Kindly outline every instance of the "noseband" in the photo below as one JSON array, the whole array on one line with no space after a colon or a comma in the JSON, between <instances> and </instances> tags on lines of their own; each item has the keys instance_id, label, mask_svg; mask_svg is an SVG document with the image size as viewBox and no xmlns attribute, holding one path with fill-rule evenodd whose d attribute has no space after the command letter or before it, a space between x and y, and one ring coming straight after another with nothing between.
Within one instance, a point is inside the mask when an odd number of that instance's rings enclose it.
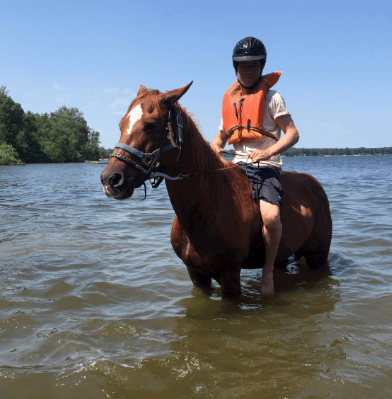
<instances>
[{"instance_id":1,"label":"noseband","mask_svg":"<svg viewBox=\"0 0 392 399\"><path fill-rule=\"evenodd\" d=\"M119 148L140 159L146 167L138 164L128 157L113 152L110 156L118 159L131 165L142 172L145 176L146 180L150 180L153 188L157 188L166 176L159 171L159 159L161 155L173 149L178 148L178 156L173 168L179 164L180 160L181 148L183 141L183 121L178 107L176 107L176 117L177 133L174 138L173 128L171 122L171 118L173 111L173 106L170 106L168 114L168 120L166 129L169 133L166 137L170 139L170 143L163 145L163 139L160 146L157 150L150 153L145 153L135 148L120 142L115 145L115 148Z\"/></svg>"}]
</instances>

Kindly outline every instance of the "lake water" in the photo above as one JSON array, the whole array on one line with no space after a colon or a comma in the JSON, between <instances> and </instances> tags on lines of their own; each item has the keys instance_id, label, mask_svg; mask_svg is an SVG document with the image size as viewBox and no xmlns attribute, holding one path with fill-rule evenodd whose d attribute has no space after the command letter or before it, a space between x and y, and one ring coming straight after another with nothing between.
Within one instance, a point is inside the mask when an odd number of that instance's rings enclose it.
<instances>
[{"instance_id":1,"label":"lake water","mask_svg":"<svg viewBox=\"0 0 392 399\"><path fill-rule=\"evenodd\" d=\"M148 198L143 202L144 190L138 189L133 199L120 202L104 196L99 177L105 165L69 164L0 166L0 398L224 398L391 398L392 391L392 156L328 157L284 158L284 169L310 173L322 183L329 197L334 226L328 269L310 272L304 263L292 263L284 270L276 270L277 277L285 285L274 297L261 299L258 290L261 270L242 272L242 290L248 301L237 306L222 300L218 286L209 298L192 285L184 265L175 255L170 245L170 230L174 214L163 183L156 191L148 186Z\"/></svg>"}]
</instances>

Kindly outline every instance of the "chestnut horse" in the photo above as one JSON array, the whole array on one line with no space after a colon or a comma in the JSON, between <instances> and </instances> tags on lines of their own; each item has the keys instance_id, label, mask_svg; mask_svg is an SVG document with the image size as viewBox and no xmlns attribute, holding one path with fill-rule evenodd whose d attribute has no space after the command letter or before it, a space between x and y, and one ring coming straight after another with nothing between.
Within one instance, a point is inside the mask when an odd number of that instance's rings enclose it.
<instances>
[{"instance_id":1,"label":"chestnut horse","mask_svg":"<svg viewBox=\"0 0 392 399\"><path fill-rule=\"evenodd\" d=\"M194 121L178 103L193 82L187 86L164 93L141 86L137 95L120 123L121 137L101 178L105 194L119 200L131 197L135 189L152 177L164 176L169 197L176 215L172 226L171 243L178 257L185 263L192 282L206 292L210 292L212 279L216 280L221 286L223 298L238 299L241 293L240 274L242 268L248 269L263 268L265 254L262 233L262 221L257 203L251 199L250 183L239 167L214 153L199 131ZM292 172L282 172L281 177L283 192L281 214L283 232L275 264L281 263L294 254L298 259L303 255L311 268L326 263L331 241L332 225L328 199L320 183L313 177L307 174Z\"/></svg>"}]
</instances>

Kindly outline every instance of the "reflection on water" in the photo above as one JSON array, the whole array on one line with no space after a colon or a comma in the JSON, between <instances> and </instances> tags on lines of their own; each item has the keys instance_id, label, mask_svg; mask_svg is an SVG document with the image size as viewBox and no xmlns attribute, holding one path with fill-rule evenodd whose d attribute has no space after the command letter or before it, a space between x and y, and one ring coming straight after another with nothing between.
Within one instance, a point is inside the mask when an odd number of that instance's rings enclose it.
<instances>
[{"instance_id":1,"label":"reflection on water","mask_svg":"<svg viewBox=\"0 0 392 399\"><path fill-rule=\"evenodd\" d=\"M390 397L392 393L390 353L392 284L391 267L392 217L391 212L392 156L374 157L285 158L285 168L311 173L321 181L330 199L334 229L329 265L323 269L309 270L306 264L293 262L275 272L276 296L261 299L258 289L261 271L249 270L242 272L243 303L236 305L222 301L218 286L209 298L192 286L185 268L174 254L170 244L170 229L174 215L164 187L150 191L144 202L142 189L133 200L120 202L104 197L99 179L103 165L31 165L0 168L0 398L48 397L125 398L170 398L255 398Z\"/></svg>"}]
</instances>

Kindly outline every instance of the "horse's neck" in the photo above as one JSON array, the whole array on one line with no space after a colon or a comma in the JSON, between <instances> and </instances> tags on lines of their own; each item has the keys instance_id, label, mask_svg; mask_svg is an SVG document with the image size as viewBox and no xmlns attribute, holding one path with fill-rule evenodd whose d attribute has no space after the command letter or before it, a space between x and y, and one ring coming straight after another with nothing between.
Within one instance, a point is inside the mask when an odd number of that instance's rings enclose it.
<instances>
[{"instance_id":1,"label":"horse's neck","mask_svg":"<svg viewBox=\"0 0 392 399\"><path fill-rule=\"evenodd\" d=\"M179 218L181 214L188 216L196 211L202 214L218 208L224 196L231 190L230 181L227 177L227 173L232 171L220 171L228 166L226 162L212 150L210 146L204 139L194 123L189 117L185 117L184 120L184 135L183 152L181 156L179 168L180 173L190 176L178 181L166 181L168 192L174 209Z\"/></svg>"},{"instance_id":2,"label":"horse's neck","mask_svg":"<svg viewBox=\"0 0 392 399\"><path fill-rule=\"evenodd\" d=\"M182 159L182 165L180 165L181 172L186 173L204 172L223 168L226 165L222 158L213 151L209 143L207 143L191 118L187 116L186 119L186 129L184 132L184 153Z\"/></svg>"}]
</instances>

